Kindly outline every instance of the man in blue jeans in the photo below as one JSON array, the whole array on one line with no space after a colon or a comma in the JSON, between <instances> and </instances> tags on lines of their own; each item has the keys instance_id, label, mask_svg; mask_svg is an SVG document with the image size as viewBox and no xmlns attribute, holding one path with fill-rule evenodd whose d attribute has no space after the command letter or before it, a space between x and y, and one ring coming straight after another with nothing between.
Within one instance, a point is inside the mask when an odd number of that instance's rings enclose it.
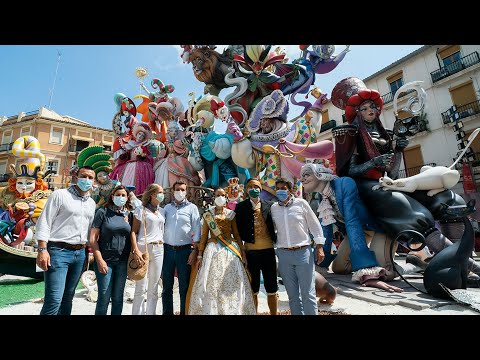
<instances>
[{"instance_id":1,"label":"man in blue jeans","mask_svg":"<svg viewBox=\"0 0 480 360\"><path fill-rule=\"evenodd\" d=\"M91 167L86 166L79 169L77 176L77 183L68 188L54 191L49 197L36 225L36 236L38 243L38 253L36 263L44 271L45 287L44 303L40 315L70 315L72 310L72 304L75 291L81 276L86 257L85 249L88 238L88 231L93 221L96 205L89 192L95 180L95 172Z\"/></svg>"},{"instance_id":2,"label":"man in blue jeans","mask_svg":"<svg viewBox=\"0 0 480 360\"><path fill-rule=\"evenodd\" d=\"M271 206L271 214L277 235L276 252L278 259L278 268L288 295L291 315L317 315L318 310L316 298L314 256L312 246L311 234L316 245L315 250L318 261L322 261L324 257L323 246L325 240L321 226L318 219L306 201L301 198L295 198L292 192L292 182L284 178L278 178L275 182L277 199L280 200Z\"/></svg>"},{"instance_id":3,"label":"man in blue jeans","mask_svg":"<svg viewBox=\"0 0 480 360\"><path fill-rule=\"evenodd\" d=\"M187 184L182 180L177 180L172 187L174 191L174 200L165 206L164 258L163 262L162 275L163 286L162 297L163 315L173 315L173 290L175 270L176 268L178 277L180 300L180 314L184 316L185 312L186 297L190 279L191 266L195 261L197 254L197 250L192 251L193 247L197 248L198 243L200 239L201 229L200 216L197 206L186 199L187 189Z\"/></svg>"}]
</instances>

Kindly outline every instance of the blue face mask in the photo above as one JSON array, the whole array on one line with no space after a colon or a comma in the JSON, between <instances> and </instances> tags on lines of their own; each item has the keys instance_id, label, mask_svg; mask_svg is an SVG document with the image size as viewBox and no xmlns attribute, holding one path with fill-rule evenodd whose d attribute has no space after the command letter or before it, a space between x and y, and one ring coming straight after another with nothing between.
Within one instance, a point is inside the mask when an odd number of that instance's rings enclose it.
<instances>
[{"instance_id":1,"label":"blue face mask","mask_svg":"<svg viewBox=\"0 0 480 360\"><path fill-rule=\"evenodd\" d=\"M281 201L285 201L288 197L289 193L288 190L276 190L276 195L280 202Z\"/></svg>"},{"instance_id":2,"label":"blue face mask","mask_svg":"<svg viewBox=\"0 0 480 360\"><path fill-rule=\"evenodd\" d=\"M119 207L123 207L126 203L127 201L127 197L118 196L114 196L113 199L114 204Z\"/></svg>"},{"instance_id":3,"label":"blue face mask","mask_svg":"<svg viewBox=\"0 0 480 360\"><path fill-rule=\"evenodd\" d=\"M93 184L93 180L85 178L78 178L77 184L76 185L83 191L87 191L91 189Z\"/></svg>"}]
</instances>

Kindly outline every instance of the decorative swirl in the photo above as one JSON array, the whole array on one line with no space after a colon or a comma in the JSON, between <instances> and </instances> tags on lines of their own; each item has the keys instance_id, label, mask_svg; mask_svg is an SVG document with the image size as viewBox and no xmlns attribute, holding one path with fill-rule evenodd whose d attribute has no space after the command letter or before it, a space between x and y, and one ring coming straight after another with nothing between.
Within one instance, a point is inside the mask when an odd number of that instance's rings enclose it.
<instances>
[{"instance_id":1,"label":"decorative swirl","mask_svg":"<svg viewBox=\"0 0 480 360\"><path fill-rule=\"evenodd\" d=\"M401 109L400 111L404 111L409 113L413 116L419 115L423 110L425 106L427 96L425 91L420 85L424 81L414 81L403 85L396 92L393 101L393 107L395 116L398 117L398 107L397 100L400 93L405 92L409 89L412 89L416 91L416 95L411 96L407 101L407 106Z\"/></svg>"},{"instance_id":2,"label":"decorative swirl","mask_svg":"<svg viewBox=\"0 0 480 360\"><path fill-rule=\"evenodd\" d=\"M232 66L224 79L225 83L230 86L236 86L235 90L229 94L225 98L225 102L230 112L234 111L238 112L242 114L242 120L239 126L243 126L248 117L247 113L240 104L232 104L231 102L236 99L244 95L248 87L248 80L242 77L238 77L234 78L232 77L235 72L235 70Z\"/></svg>"},{"instance_id":3,"label":"decorative swirl","mask_svg":"<svg viewBox=\"0 0 480 360\"><path fill-rule=\"evenodd\" d=\"M309 77L305 83L296 90L293 93L290 97L290 100L293 105L302 106L304 107L304 109L300 115L300 117L305 115L309 109L313 105L309 102L305 101L297 102L295 98L295 96L299 93L303 92L304 90L309 88L313 83L316 77L312 76L310 77Z\"/></svg>"},{"instance_id":4,"label":"decorative swirl","mask_svg":"<svg viewBox=\"0 0 480 360\"><path fill-rule=\"evenodd\" d=\"M46 159L44 154L40 153L40 143L35 137L31 136L22 136L16 140L13 144L12 149L12 154L20 158L26 159L25 163L27 167L29 173L32 174L35 172L35 168L39 166L42 171L44 168Z\"/></svg>"}]
</instances>

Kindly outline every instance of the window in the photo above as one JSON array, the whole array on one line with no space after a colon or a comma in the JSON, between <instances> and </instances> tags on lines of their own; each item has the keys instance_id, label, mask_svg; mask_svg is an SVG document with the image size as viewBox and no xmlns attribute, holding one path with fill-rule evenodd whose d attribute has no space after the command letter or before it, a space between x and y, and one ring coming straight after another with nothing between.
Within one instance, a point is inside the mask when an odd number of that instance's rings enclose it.
<instances>
[{"instance_id":1,"label":"window","mask_svg":"<svg viewBox=\"0 0 480 360\"><path fill-rule=\"evenodd\" d=\"M77 139L75 147L76 145L75 151L81 151L89 146L91 144L87 141L78 140Z\"/></svg>"},{"instance_id":2,"label":"window","mask_svg":"<svg viewBox=\"0 0 480 360\"><path fill-rule=\"evenodd\" d=\"M58 174L59 161L57 160L49 160L47 163L47 170L50 170L55 173L53 174Z\"/></svg>"},{"instance_id":3,"label":"window","mask_svg":"<svg viewBox=\"0 0 480 360\"><path fill-rule=\"evenodd\" d=\"M64 129L62 128L56 127L52 127L51 130L49 143L56 144L63 144L63 135Z\"/></svg>"},{"instance_id":4,"label":"window","mask_svg":"<svg viewBox=\"0 0 480 360\"><path fill-rule=\"evenodd\" d=\"M468 109L474 109L475 104L471 104L477 101L476 93L472 82L471 80L454 87L451 87L449 90L453 104L457 106L457 110L459 113L464 112L468 112ZM469 106L463 106L467 104Z\"/></svg>"},{"instance_id":5,"label":"window","mask_svg":"<svg viewBox=\"0 0 480 360\"><path fill-rule=\"evenodd\" d=\"M30 134L30 127L25 127L21 128L21 130L20 137L25 136L29 136Z\"/></svg>"},{"instance_id":6,"label":"window","mask_svg":"<svg viewBox=\"0 0 480 360\"><path fill-rule=\"evenodd\" d=\"M443 61L444 66L447 66L451 64L456 61L460 60L461 57L460 52L457 52L447 57L442 59Z\"/></svg>"},{"instance_id":7,"label":"window","mask_svg":"<svg viewBox=\"0 0 480 360\"><path fill-rule=\"evenodd\" d=\"M1 161L0 164L0 176L4 176L2 175L6 174L7 162L8 161Z\"/></svg>"},{"instance_id":8,"label":"window","mask_svg":"<svg viewBox=\"0 0 480 360\"><path fill-rule=\"evenodd\" d=\"M403 72L401 71L392 75L387 78L387 81L391 90L392 96L393 97L398 89L403 85Z\"/></svg>"},{"instance_id":9,"label":"window","mask_svg":"<svg viewBox=\"0 0 480 360\"><path fill-rule=\"evenodd\" d=\"M3 144L8 144L12 142L12 131L10 130L3 132L2 143Z\"/></svg>"}]
</instances>

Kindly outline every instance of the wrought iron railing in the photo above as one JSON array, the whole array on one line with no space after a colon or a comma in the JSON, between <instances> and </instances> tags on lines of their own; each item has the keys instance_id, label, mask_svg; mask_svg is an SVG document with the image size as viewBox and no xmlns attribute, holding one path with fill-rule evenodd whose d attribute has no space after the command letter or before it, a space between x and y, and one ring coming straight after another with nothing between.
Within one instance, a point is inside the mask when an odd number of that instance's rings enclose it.
<instances>
[{"instance_id":1,"label":"wrought iron railing","mask_svg":"<svg viewBox=\"0 0 480 360\"><path fill-rule=\"evenodd\" d=\"M336 120L331 120L327 122L323 124L322 124L320 132L323 132L332 128L336 126Z\"/></svg>"},{"instance_id":2,"label":"wrought iron railing","mask_svg":"<svg viewBox=\"0 0 480 360\"><path fill-rule=\"evenodd\" d=\"M12 149L13 143L12 141L11 143L5 144L1 144L0 147L0 152L6 151L10 151Z\"/></svg>"},{"instance_id":3,"label":"wrought iron railing","mask_svg":"<svg viewBox=\"0 0 480 360\"><path fill-rule=\"evenodd\" d=\"M426 165L431 166L436 166L436 163L428 163L420 166L403 169L399 171L398 179L399 178L404 178L415 175L419 174L422 167Z\"/></svg>"},{"instance_id":4,"label":"wrought iron railing","mask_svg":"<svg viewBox=\"0 0 480 360\"><path fill-rule=\"evenodd\" d=\"M439 81L464 69L472 66L480 62L480 57L477 51L472 53L439 69L432 72L431 73L432 82L434 83Z\"/></svg>"},{"instance_id":5,"label":"wrought iron railing","mask_svg":"<svg viewBox=\"0 0 480 360\"><path fill-rule=\"evenodd\" d=\"M480 113L480 99L475 101L464 105L458 106L454 106L442 113L441 113L444 124L447 124L452 122L458 120ZM458 114L458 116L455 115Z\"/></svg>"},{"instance_id":6,"label":"wrought iron railing","mask_svg":"<svg viewBox=\"0 0 480 360\"><path fill-rule=\"evenodd\" d=\"M386 104L393 101L396 91L395 92L391 92L381 96L382 99L384 104ZM398 97L400 98L415 91L417 91L413 89L410 89L406 91L401 93L400 93Z\"/></svg>"}]
</instances>

